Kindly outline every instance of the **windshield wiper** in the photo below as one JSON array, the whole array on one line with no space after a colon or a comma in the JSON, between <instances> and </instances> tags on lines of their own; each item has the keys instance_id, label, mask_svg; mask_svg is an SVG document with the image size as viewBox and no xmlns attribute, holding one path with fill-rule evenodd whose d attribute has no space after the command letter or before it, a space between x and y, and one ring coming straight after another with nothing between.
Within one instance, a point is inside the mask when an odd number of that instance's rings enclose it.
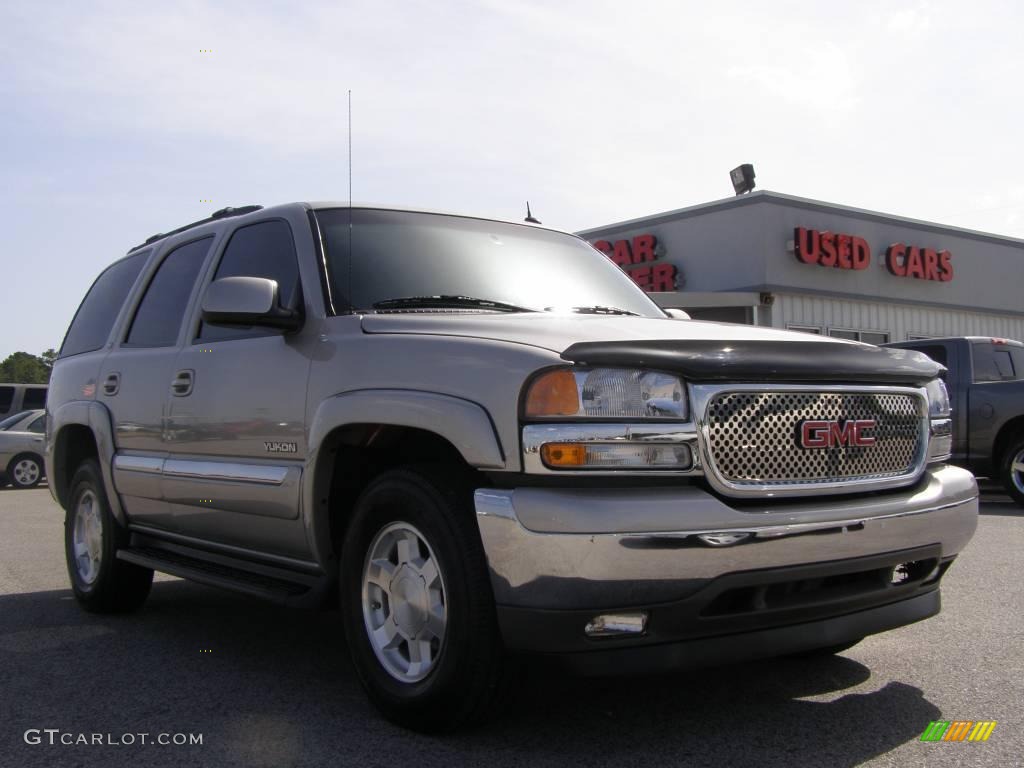
<instances>
[{"instance_id":1,"label":"windshield wiper","mask_svg":"<svg viewBox=\"0 0 1024 768\"><path fill-rule=\"evenodd\" d=\"M415 296L387 299L376 302L372 305L373 309L381 310L411 308L475 308L505 312L534 312L534 310L499 301L456 295L437 295L433 296Z\"/></svg>"},{"instance_id":2,"label":"windshield wiper","mask_svg":"<svg viewBox=\"0 0 1024 768\"><path fill-rule=\"evenodd\" d=\"M591 306L582 306L569 308L571 312L583 314L601 314L616 315L639 316L639 313L615 307L596 305ZM554 307L548 308L549 310L557 309Z\"/></svg>"}]
</instances>

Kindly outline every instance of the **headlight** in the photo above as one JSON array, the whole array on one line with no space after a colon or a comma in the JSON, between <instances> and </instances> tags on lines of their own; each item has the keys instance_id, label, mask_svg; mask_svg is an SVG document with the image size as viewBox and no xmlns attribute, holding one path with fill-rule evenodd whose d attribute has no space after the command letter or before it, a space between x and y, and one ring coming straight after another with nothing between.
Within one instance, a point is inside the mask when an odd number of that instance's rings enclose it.
<instances>
[{"instance_id":1,"label":"headlight","mask_svg":"<svg viewBox=\"0 0 1024 768\"><path fill-rule=\"evenodd\" d=\"M680 377L660 372L631 369L598 368L589 370L555 369L542 374L531 382L524 401L524 413L527 418L609 418L629 420L658 418L684 420L688 417L686 390Z\"/></svg>"},{"instance_id":2,"label":"headlight","mask_svg":"<svg viewBox=\"0 0 1024 768\"><path fill-rule=\"evenodd\" d=\"M926 384L926 390L930 423L930 435L928 453L928 461L932 463L945 461L950 457L952 448L952 431L951 404L946 386L941 379L935 379Z\"/></svg>"}]
</instances>

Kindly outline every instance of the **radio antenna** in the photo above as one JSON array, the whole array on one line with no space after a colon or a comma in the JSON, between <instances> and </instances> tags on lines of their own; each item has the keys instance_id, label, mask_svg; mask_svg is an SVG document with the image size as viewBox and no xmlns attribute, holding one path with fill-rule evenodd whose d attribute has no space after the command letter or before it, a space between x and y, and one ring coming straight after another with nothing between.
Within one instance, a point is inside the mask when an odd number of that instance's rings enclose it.
<instances>
[{"instance_id":1,"label":"radio antenna","mask_svg":"<svg viewBox=\"0 0 1024 768\"><path fill-rule=\"evenodd\" d=\"M349 309L350 313L354 311L352 276L353 251L352 246L353 236L352 213L352 93L350 88L348 94L348 216L348 261L347 292L349 299Z\"/></svg>"}]
</instances>

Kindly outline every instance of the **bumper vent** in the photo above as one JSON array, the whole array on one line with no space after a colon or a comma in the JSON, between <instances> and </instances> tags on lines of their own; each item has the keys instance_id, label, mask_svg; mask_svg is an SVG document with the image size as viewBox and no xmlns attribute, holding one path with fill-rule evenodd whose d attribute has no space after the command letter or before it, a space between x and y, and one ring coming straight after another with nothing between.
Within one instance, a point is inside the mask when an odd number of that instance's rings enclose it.
<instances>
[{"instance_id":1,"label":"bumper vent","mask_svg":"<svg viewBox=\"0 0 1024 768\"><path fill-rule=\"evenodd\" d=\"M771 392L749 391L719 393L709 400L705 420L710 469L725 486L738 489L762 486L792 487L912 476L923 466L926 450L926 408L923 398L912 394L847 392ZM832 424L840 432L849 421L872 424L866 431L870 445L851 445L849 439L837 438L826 447L805 447L801 438L805 422L817 422L815 436L827 436Z\"/></svg>"}]
</instances>

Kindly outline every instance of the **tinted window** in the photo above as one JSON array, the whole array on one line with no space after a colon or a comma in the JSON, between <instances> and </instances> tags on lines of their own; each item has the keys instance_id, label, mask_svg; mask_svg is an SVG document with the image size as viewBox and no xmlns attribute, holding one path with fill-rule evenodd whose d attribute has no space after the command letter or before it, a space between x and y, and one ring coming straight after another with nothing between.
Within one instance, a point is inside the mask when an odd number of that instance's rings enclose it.
<instances>
[{"instance_id":1,"label":"tinted window","mask_svg":"<svg viewBox=\"0 0 1024 768\"><path fill-rule=\"evenodd\" d=\"M12 407L15 389L12 387L4 386L0 388L0 412L6 412Z\"/></svg>"},{"instance_id":2,"label":"tinted window","mask_svg":"<svg viewBox=\"0 0 1024 768\"><path fill-rule=\"evenodd\" d=\"M36 387L27 387L24 392L22 406L26 410L32 410L44 408L46 400L47 389Z\"/></svg>"},{"instance_id":3,"label":"tinted window","mask_svg":"<svg viewBox=\"0 0 1024 768\"><path fill-rule=\"evenodd\" d=\"M154 347L172 345L176 342L190 294L213 239L209 237L178 247L164 259L150 283L134 317L125 343L131 346Z\"/></svg>"},{"instance_id":4,"label":"tinted window","mask_svg":"<svg viewBox=\"0 0 1024 768\"><path fill-rule=\"evenodd\" d=\"M946 347L939 345L925 345L923 346L917 346L913 347L916 351L920 351L936 362L944 366L948 366L948 359Z\"/></svg>"},{"instance_id":5,"label":"tinted window","mask_svg":"<svg viewBox=\"0 0 1024 768\"><path fill-rule=\"evenodd\" d=\"M2 421L0 421L0 431L5 431L28 415L28 411L21 411L6 418Z\"/></svg>"},{"instance_id":6,"label":"tinted window","mask_svg":"<svg viewBox=\"0 0 1024 768\"><path fill-rule=\"evenodd\" d=\"M972 343L972 357L974 365L974 382L989 382L1011 380L1016 378L1016 371L1011 354L1011 350L1006 347L998 347L990 343Z\"/></svg>"},{"instance_id":7,"label":"tinted window","mask_svg":"<svg viewBox=\"0 0 1024 768\"><path fill-rule=\"evenodd\" d=\"M27 431L40 434L45 433L45 414L37 418L30 423L27 428Z\"/></svg>"},{"instance_id":8,"label":"tinted window","mask_svg":"<svg viewBox=\"0 0 1024 768\"><path fill-rule=\"evenodd\" d=\"M60 355L64 357L98 349L106 342L120 309L146 261L150 252L144 251L129 257L111 266L99 276L90 289L75 315L61 348Z\"/></svg>"},{"instance_id":9,"label":"tinted window","mask_svg":"<svg viewBox=\"0 0 1024 768\"><path fill-rule=\"evenodd\" d=\"M239 276L249 276L266 278L278 281L279 297L282 306L292 308L298 305L300 284L294 245L290 228L284 221L268 221L240 228L233 233L216 272L214 279ZM265 328L242 328L210 325L203 322L198 338L203 341L215 341L219 339L263 335L274 332Z\"/></svg>"}]
</instances>

